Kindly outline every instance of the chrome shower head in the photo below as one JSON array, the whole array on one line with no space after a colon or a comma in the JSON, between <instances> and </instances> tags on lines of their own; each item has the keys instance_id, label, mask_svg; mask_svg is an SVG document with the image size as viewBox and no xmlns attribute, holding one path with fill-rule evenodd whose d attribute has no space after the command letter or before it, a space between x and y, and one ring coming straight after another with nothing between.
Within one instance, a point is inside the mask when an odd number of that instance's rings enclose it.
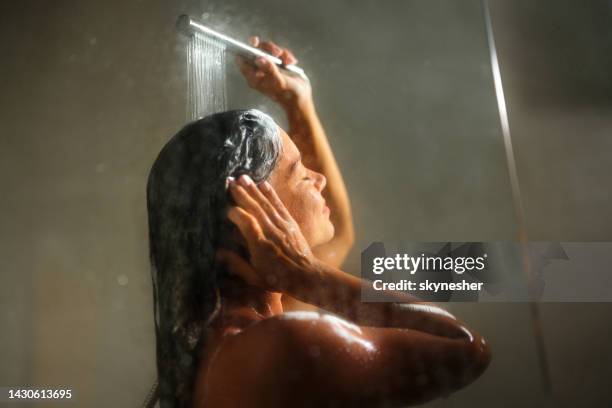
<instances>
[{"instance_id":1,"label":"chrome shower head","mask_svg":"<svg viewBox=\"0 0 612 408\"><path fill-rule=\"evenodd\" d=\"M280 58L271 55L257 48L248 45L210 28L204 25L187 15L182 15L178 17L177 26L178 31L187 36L191 36L197 34L204 35L219 41L223 43L229 51L249 59L254 59L258 57L263 57L268 59L280 67L307 80L304 70L295 65L285 65Z\"/></svg>"}]
</instances>

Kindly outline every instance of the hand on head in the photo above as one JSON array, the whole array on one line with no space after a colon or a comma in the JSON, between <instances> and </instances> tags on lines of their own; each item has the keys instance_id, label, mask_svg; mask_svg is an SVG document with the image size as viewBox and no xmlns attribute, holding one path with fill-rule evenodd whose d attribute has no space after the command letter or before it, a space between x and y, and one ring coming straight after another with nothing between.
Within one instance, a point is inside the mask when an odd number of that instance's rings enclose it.
<instances>
[{"instance_id":1,"label":"hand on head","mask_svg":"<svg viewBox=\"0 0 612 408\"><path fill-rule=\"evenodd\" d=\"M243 175L236 181L230 179L228 188L237 205L229 208L228 217L238 228L245 239L251 259L246 260L234 252L221 248L217 252L217 261L226 265L231 273L241 276L248 283L268 290L282 292L296 280L301 272L316 270L317 261L299 227L267 180L257 186L248 175Z\"/></svg>"}]
</instances>

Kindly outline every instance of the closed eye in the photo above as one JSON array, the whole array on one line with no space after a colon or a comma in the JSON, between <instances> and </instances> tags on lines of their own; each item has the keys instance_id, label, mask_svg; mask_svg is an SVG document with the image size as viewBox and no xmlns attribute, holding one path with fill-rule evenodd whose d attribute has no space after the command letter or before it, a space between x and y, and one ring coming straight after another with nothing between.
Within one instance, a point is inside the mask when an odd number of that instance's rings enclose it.
<instances>
[{"instance_id":1,"label":"closed eye","mask_svg":"<svg viewBox=\"0 0 612 408\"><path fill-rule=\"evenodd\" d=\"M306 168L302 166L303 168L304 173L305 173L302 179L303 180L312 180L312 176L311 178L312 173L306 169Z\"/></svg>"},{"instance_id":2,"label":"closed eye","mask_svg":"<svg viewBox=\"0 0 612 408\"><path fill-rule=\"evenodd\" d=\"M302 163L301 162L301 154L299 154L299 156L297 158L290 166L288 174L291 175L295 172L296 172Z\"/></svg>"}]
</instances>

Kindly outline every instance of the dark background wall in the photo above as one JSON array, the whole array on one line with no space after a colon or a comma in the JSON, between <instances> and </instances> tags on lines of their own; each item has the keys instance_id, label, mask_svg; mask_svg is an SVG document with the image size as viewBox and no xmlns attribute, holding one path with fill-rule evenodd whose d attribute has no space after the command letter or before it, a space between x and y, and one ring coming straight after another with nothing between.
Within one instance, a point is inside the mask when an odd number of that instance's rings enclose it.
<instances>
[{"instance_id":1,"label":"dark background wall","mask_svg":"<svg viewBox=\"0 0 612 408\"><path fill-rule=\"evenodd\" d=\"M517 232L479 1L423 0L378 2L322 1L111 1L95 2L25 0L0 4L0 186L0 252L4 281L0 288L0 386L50 385L74 388L78 406L138 406L155 377L154 345L144 185L151 164L162 145L186 121L184 43L173 30L177 15L208 13L210 24L241 39L255 33L292 48L311 77L318 109L350 190L358 242L345 267L358 274L359 251L371 241L476 241L515 240ZM611 132L610 78L610 2L514 2L492 1L493 20L497 35L530 237L535 240L566 241L609 241L612 231L610 208ZM494 361L484 377L466 390L431 406L602 406L607 400L607 380L612 372L608 343L612 337L608 304L542 304L542 320L553 380L553 397L542 393L527 304L462 304L449 307L488 338L494 350ZM282 124L280 111L247 87L233 65L228 66L229 108L256 106L275 115Z\"/></svg>"}]
</instances>

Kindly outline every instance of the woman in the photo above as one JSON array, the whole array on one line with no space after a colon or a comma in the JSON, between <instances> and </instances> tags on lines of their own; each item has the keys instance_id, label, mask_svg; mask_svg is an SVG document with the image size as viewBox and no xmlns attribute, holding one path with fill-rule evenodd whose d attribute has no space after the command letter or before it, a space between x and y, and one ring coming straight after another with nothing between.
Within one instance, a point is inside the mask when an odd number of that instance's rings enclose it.
<instances>
[{"instance_id":1,"label":"woman","mask_svg":"<svg viewBox=\"0 0 612 408\"><path fill-rule=\"evenodd\" d=\"M267 60L257 60L254 66L239 58L238 63L250 86L272 97L286 110L289 120L289 135L279 128L267 115L255 110L222 112L188 124L163 148L151 171L147 188L151 258L153 274L160 401L163 407L398 406L419 403L446 395L472 382L485 370L491 355L483 339L442 309L398 293L398 303L360 303L361 280L338 269L354 242L349 202L342 178L313 106L309 83L285 74ZM334 314L307 311L283 312L282 296L289 296ZM289 51L253 37L252 43L290 64L297 62Z\"/></svg>"}]
</instances>

